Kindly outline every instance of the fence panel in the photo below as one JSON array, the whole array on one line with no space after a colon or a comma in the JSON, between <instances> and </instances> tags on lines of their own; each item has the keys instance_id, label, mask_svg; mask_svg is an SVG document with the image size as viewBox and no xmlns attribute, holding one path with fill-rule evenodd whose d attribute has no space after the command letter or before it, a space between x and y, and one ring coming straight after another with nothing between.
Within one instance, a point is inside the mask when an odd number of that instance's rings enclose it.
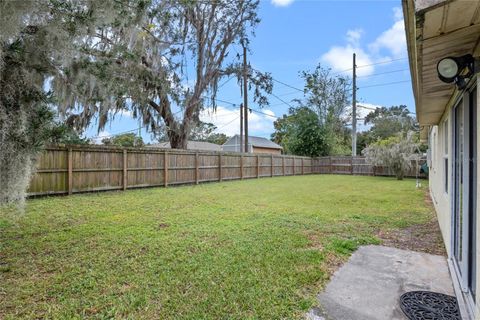
<instances>
[{"instance_id":1,"label":"fence panel","mask_svg":"<svg viewBox=\"0 0 480 320\"><path fill-rule=\"evenodd\" d=\"M336 174L351 174L352 172L352 157L331 157L331 165L330 163L331 169L331 173Z\"/></svg>"},{"instance_id":2,"label":"fence panel","mask_svg":"<svg viewBox=\"0 0 480 320\"><path fill-rule=\"evenodd\" d=\"M285 155L250 154L219 152L211 152L145 148L136 149L99 146L63 146L48 147L39 158L36 174L32 177L28 193L32 195L67 194L82 192L106 190L116 190L141 187L160 186L240 179L311 174L336 174L394 176L393 172L387 167L374 167L366 163L365 157L324 157L314 158ZM414 162L406 177L417 177L418 166Z\"/></svg>"}]
</instances>

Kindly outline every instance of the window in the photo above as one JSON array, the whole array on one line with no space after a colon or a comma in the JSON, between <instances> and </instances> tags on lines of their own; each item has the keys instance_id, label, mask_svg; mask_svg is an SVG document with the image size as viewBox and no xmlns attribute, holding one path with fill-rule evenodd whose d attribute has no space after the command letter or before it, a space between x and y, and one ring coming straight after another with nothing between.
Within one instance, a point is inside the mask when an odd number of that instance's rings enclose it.
<instances>
[{"instance_id":1,"label":"window","mask_svg":"<svg viewBox=\"0 0 480 320\"><path fill-rule=\"evenodd\" d=\"M436 161L437 159L437 133L435 130L433 133L432 158L432 167L434 171L437 165ZM434 131L436 128L435 126Z\"/></svg>"},{"instance_id":2,"label":"window","mask_svg":"<svg viewBox=\"0 0 480 320\"><path fill-rule=\"evenodd\" d=\"M444 192L448 194L449 176L448 178L449 172L448 168L449 164L448 158L449 146L449 132L448 119L444 121L443 125L443 129L444 149L443 156L444 176Z\"/></svg>"}]
</instances>

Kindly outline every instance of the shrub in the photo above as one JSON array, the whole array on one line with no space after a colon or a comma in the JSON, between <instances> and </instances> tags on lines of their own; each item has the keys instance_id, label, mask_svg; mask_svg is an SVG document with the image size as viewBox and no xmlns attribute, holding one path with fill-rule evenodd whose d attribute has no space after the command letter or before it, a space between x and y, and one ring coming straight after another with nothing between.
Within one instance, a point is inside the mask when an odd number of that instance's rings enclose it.
<instances>
[{"instance_id":1,"label":"shrub","mask_svg":"<svg viewBox=\"0 0 480 320\"><path fill-rule=\"evenodd\" d=\"M398 180L403 180L405 173L412 167L412 160L415 160L418 156L418 140L415 136L414 132L408 132L406 135L400 134L374 143L370 145L362 151L363 154L366 158L367 163L377 166L388 166L394 173Z\"/></svg>"}]
</instances>

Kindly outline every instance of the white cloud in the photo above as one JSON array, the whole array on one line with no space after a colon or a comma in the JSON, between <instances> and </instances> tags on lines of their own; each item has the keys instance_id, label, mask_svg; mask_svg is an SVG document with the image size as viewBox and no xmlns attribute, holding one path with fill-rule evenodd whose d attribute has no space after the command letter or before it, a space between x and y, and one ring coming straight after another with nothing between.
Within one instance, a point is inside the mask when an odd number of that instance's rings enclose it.
<instances>
[{"instance_id":1,"label":"white cloud","mask_svg":"<svg viewBox=\"0 0 480 320\"><path fill-rule=\"evenodd\" d=\"M213 123L218 128L217 132L225 133L226 135L231 136L239 134L240 118L239 119L240 109L228 109L218 105L216 112L208 111L207 110L201 113L200 118L201 121ZM263 109L262 112L271 116L269 116L256 113L255 112L249 113L249 134L252 135L265 136L270 134L273 130L273 121L275 121L274 112L268 109Z\"/></svg>"},{"instance_id":2,"label":"white cloud","mask_svg":"<svg viewBox=\"0 0 480 320\"><path fill-rule=\"evenodd\" d=\"M357 105L357 119L364 119L369 113L374 111L377 108L381 108L382 106L383 105L371 104L373 103L358 102ZM352 116L352 106L350 105L351 106L347 107L343 116L343 119L349 122L351 122ZM357 130L360 131L364 131L369 129L370 125L365 126L367 125L364 124L364 120L357 120Z\"/></svg>"},{"instance_id":3,"label":"white cloud","mask_svg":"<svg viewBox=\"0 0 480 320\"><path fill-rule=\"evenodd\" d=\"M394 14L394 18L396 22L397 21L403 20L403 11L401 7L394 7L393 10Z\"/></svg>"},{"instance_id":4,"label":"white cloud","mask_svg":"<svg viewBox=\"0 0 480 320\"><path fill-rule=\"evenodd\" d=\"M345 46L335 46L331 48L328 52L322 55L321 60L326 63L331 67L334 72L340 72L346 70L351 69L353 64L353 60L352 59L353 53L356 53L356 65L368 65L372 64L372 60L369 54L362 49L349 44ZM357 68L357 75L362 76L366 76L372 74L374 70L373 66L365 66L367 67Z\"/></svg>"},{"instance_id":5,"label":"white cloud","mask_svg":"<svg viewBox=\"0 0 480 320\"><path fill-rule=\"evenodd\" d=\"M380 54L384 49L389 53L395 58L397 58L405 56L406 48L406 40L405 33L404 24L403 20L397 20L391 28L383 32L374 42L369 45L370 50L375 54Z\"/></svg>"},{"instance_id":6,"label":"white cloud","mask_svg":"<svg viewBox=\"0 0 480 320\"><path fill-rule=\"evenodd\" d=\"M347 42L357 47L359 46L360 40L364 32L362 29L355 29L353 30L348 30L347 32L346 39L347 37Z\"/></svg>"},{"instance_id":7,"label":"white cloud","mask_svg":"<svg viewBox=\"0 0 480 320\"><path fill-rule=\"evenodd\" d=\"M294 0L271 0L271 3L276 6L283 7L289 6Z\"/></svg>"},{"instance_id":8,"label":"white cloud","mask_svg":"<svg viewBox=\"0 0 480 320\"><path fill-rule=\"evenodd\" d=\"M348 30L346 34L346 45L342 46L336 45L331 47L326 53L321 56L321 60L332 68L334 72L339 72L352 68L352 55L356 52L358 66L368 65L379 62L391 60L393 58L397 58L405 56L407 51L403 18L402 8L396 7L393 10L394 23L391 27L383 32L372 42L365 47L369 50L365 50L361 45L362 34L364 33L362 29L358 29ZM371 75L374 71L374 66L368 66L357 69L357 75L362 76Z\"/></svg>"}]
</instances>

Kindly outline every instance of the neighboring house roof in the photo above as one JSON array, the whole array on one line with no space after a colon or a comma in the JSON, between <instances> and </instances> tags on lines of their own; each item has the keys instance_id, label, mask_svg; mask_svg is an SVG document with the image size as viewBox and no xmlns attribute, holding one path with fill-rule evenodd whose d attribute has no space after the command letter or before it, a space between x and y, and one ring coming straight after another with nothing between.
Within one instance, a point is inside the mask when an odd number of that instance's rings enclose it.
<instances>
[{"instance_id":1,"label":"neighboring house roof","mask_svg":"<svg viewBox=\"0 0 480 320\"><path fill-rule=\"evenodd\" d=\"M222 151L222 149L221 145L218 145L213 143L197 141L188 141L187 144L187 149L190 150L214 151ZM171 148L171 146L169 142L160 142L162 143L154 144L150 145L150 147L163 148Z\"/></svg>"},{"instance_id":2,"label":"neighboring house roof","mask_svg":"<svg viewBox=\"0 0 480 320\"><path fill-rule=\"evenodd\" d=\"M277 144L272 141L262 137L250 136L248 138L249 145L251 145L254 147L264 148L277 149L284 149L279 145ZM235 135L232 137L224 143L224 146L233 145L239 144L238 143L239 139L239 135Z\"/></svg>"}]
</instances>

